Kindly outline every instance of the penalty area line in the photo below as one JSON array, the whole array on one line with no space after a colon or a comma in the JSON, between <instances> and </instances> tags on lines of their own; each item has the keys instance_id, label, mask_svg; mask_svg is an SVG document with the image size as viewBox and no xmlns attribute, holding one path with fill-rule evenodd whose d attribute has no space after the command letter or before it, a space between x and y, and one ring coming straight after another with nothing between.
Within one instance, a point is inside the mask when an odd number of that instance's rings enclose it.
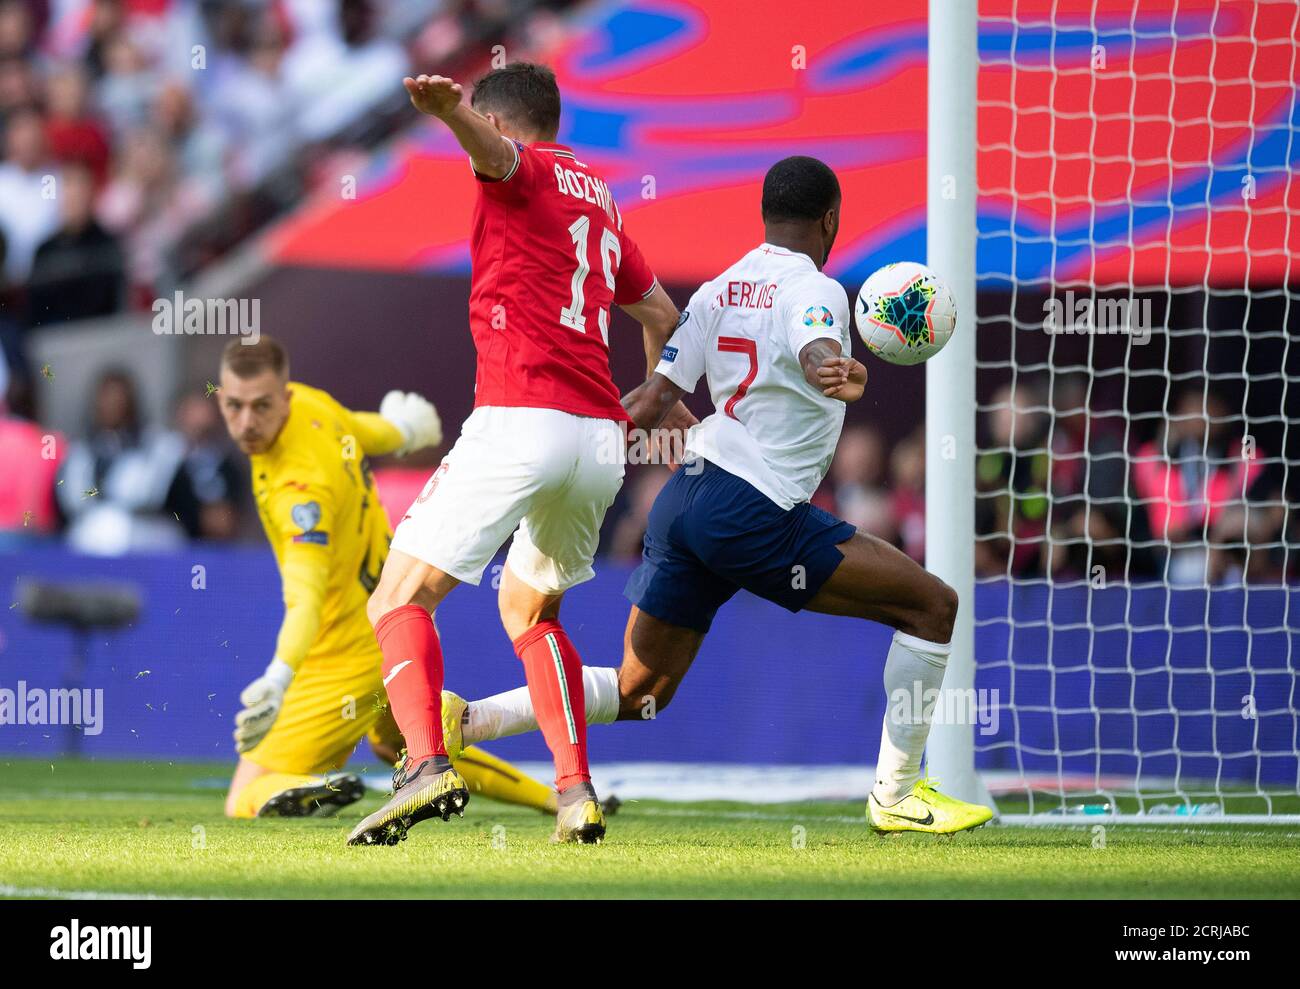
<instances>
[{"instance_id":1,"label":"penalty area line","mask_svg":"<svg viewBox=\"0 0 1300 989\"><path fill-rule=\"evenodd\" d=\"M1300 838L1300 832L1255 829L1248 831L1240 830L1244 825L1235 825L1230 822L1207 822L1203 825L1171 826L1158 827L1135 822L1095 820L1086 823L1066 821L1028 825L1016 824L999 824L995 818L988 826L996 830L1009 832L1014 830L1039 831L1061 830L1066 831L1089 830L1092 825L1101 824L1130 833L1173 835L1179 834L1200 836L1223 834L1235 837L1263 837ZM865 816L777 814L754 811L716 810L712 811L641 806L639 800L631 799L623 802L620 814L624 811L656 817L665 817L807 823L822 822L841 824L865 824Z\"/></svg>"}]
</instances>

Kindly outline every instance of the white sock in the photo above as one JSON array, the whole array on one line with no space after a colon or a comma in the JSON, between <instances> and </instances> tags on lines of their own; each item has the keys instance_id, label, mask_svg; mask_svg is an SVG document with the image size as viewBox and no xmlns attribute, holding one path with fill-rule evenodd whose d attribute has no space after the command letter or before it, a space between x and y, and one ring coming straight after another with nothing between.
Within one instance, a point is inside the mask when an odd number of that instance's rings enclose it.
<instances>
[{"instance_id":1,"label":"white sock","mask_svg":"<svg viewBox=\"0 0 1300 989\"><path fill-rule=\"evenodd\" d=\"M874 790L876 800L883 805L890 805L905 797L920 778L921 763L930 728L930 717L943 679L952 644L937 644L896 631L887 656L884 672L886 703Z\"/></svg>"},{"instance_id":2,"label":"white sock","mask_svg":"<svg viewBox=\"0 0 1300 989\"><path fill-rule=\"evenodd\" d=\"M524 686L479 700L469 702L467 720L463 727L464 744L474 744L537 730L538 726L528 687ZM616 720L619 710L618 670L614 668L583 666L586 724L610 724Z\"/></svg>"}]
</instances>

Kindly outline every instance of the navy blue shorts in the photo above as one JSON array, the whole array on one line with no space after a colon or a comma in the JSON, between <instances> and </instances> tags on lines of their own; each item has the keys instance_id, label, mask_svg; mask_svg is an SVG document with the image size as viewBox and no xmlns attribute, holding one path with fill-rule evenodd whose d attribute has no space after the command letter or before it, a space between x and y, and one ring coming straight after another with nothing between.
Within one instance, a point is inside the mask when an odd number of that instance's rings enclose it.
<instances>
[{"instance_id":1,"label":"navy blue shorts","mask_svg":"<svg viewBox=\"0 0 1300 989\"><path fill-rule=\"evenodd\" d=\"M855 535L855 527L806 502L786 512L748 482L711 463L703 462L703 469L692 473L699 465L687 465L675 472L657 497L650 512L641 563L626 583L625 596L643 611L669 624L707 632L718 609L741 588L794 612L804 608L844 559L837 546Z\"/></svg>"}]
</instances>

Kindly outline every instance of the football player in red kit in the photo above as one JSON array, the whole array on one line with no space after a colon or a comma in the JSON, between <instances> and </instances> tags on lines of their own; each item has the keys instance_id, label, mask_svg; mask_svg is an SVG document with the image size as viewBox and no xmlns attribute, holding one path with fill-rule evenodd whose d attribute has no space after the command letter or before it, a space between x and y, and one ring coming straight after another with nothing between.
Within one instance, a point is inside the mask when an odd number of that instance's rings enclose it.
<instances>
[{"instance_id":1,"label":"football player in red kit","mask_svg":"<svg viewBox=\"0 0 1300 989\"><path fill-rule=\"evenodd\" d=\"M471 237L472 278L468 319L477 351L475 407L455 444L397 528L389 556L367 609L384 656L384 680L394 715L407 743L407 758L394 777L394 796L355 828L348 843L396 843L415 822L461 811L469 792L447 757L442 724L443 656L431 614L460 582L478 583L487 564L513 532L499 593L500 617L522 663L540 727L555 760L559 808L554 840L591 843L603 839L606 824L588 770L582 660L558 619L564 591L590 578L600 525L622 482L625 412L608 366L609 309L617 304L642 324L649 376L680 315L632 241L606 183L568 148L557 143L561 98L553 73L545 66L514 62L479 79L469 107L462 102L462 87L445 77L421 75L404 81L414 107L445 122L468 155L479 187ZM683 427L695 420L679 404L665 427Z\"/></svg>"}]
</instances>

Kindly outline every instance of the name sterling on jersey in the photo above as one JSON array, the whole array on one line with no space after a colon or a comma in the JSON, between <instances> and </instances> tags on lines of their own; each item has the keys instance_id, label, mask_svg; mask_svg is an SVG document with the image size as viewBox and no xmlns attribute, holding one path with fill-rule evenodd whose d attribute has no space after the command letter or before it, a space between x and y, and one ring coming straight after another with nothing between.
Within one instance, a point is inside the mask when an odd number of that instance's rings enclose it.
<instances>
[{"instance_id":1,"label":"name sterling on jersey","mask_svg":"<svg viewBox=\"0 0 1300 989\"><path fill-rule=\"evenodd\" d=\"M719 292L715 298L715 307L724 308L772 309L774 299L778 285L777 282L728 281L725 292Z\"/></svg>"}]
</instances>

